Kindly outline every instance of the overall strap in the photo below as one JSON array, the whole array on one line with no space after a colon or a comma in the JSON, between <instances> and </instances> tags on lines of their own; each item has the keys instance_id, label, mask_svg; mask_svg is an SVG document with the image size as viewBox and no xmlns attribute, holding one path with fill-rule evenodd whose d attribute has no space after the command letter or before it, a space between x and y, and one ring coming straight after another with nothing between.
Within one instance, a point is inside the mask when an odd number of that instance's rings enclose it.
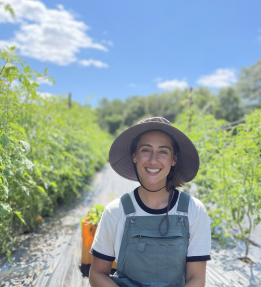
<instances>
[{"instance_id":1,"label":"overall strap","mask_svg":"<svg viewBox=\"0 0 261 287\"><path fill-rule=\"evenodd\" d=\"M133 203L129 194L130 193L126 193L121 196L121 203L122 203L125 214L126 215L130 214L135 212L135 209Z\"/></svg>"},{"instance_id":2,"label":"overall strap","mask_svg":"<svg viewBox=\"0 0 261 287\"><path fill-rule=\"evenodd\" d=\"M178 204L177 211L184 212L188 213L188 209L190 198L191 196L188 194L184 192L180 192L179 202Z\"/></svg>"}]
</instances>

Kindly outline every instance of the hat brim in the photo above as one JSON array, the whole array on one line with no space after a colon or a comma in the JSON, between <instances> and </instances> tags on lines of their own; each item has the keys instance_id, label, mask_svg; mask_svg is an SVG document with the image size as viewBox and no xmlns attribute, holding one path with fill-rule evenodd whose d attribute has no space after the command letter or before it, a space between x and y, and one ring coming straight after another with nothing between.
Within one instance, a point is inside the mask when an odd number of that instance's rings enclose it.
<instances>
[{"instance_id":1,"label":"hat brim","mask_svg":"<svg viewBox=\"0 0 261 287\"><path fill-rule=\"evenodd\" d=\"M188 182L192 180L196 175L198 171L199 167L199 156L197 151L194 145L188 137L182 132L176 128L170 125L164 123L156 122L147 122L132 126L119 135L115 140L112 145L110 149L109 156L109 161L112 167L116 173L125 178L134 181L138 181L134 169L131 151L131 146L132 142L139 134L153 130L159 130L165 132L174 137L179 146L180 150L178 154L177 162L176 166L176 170L180 175L184 182Z\"/></svg>"}]
</instances>

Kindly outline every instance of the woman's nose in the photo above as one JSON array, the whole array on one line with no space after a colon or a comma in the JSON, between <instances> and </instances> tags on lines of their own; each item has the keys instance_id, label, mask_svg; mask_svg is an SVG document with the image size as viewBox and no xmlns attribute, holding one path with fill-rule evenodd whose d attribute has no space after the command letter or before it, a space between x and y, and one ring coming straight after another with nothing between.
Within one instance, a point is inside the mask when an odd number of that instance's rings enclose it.
<instances>
[{"instance_id":1,"label":"woman's nose","mask_svg":"<svg viewBox=\"0 0 261 287\"><path fill-rule=\"evenodd\" d=\"M158 161L157 153L156 152L152 152L149 160L151 164L152 163L157 163Z\"/></svg>"}]
</instances>

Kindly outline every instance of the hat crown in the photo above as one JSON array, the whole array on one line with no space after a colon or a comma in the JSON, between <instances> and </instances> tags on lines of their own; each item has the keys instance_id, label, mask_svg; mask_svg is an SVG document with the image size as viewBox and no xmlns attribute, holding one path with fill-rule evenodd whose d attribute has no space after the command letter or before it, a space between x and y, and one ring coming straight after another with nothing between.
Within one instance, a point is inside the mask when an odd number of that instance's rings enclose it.
<instances>
[{"instance_id":1,"label":"hat crown","mask_svg":"<svg viewBox=\"0 0 261 287\"><path fill-rule=\"evenodd\" d=\"M172 124L166 119L162 117L152 117L150 118L143 119L138 122L138 124L141 124L151 122L157 122L170 125Z\"/></svg>"}]
</instances>

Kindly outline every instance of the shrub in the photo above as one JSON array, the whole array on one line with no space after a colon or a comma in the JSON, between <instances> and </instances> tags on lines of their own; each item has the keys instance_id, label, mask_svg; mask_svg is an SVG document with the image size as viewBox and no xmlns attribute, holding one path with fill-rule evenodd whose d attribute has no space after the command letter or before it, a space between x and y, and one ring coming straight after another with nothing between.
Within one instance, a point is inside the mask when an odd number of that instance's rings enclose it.
<instances>
[{"instance_id":1,"label":"shrub","mask_svg":"<svg viewBox=\"0 0 261 287\"><path fill-rule=\"evenodd\" d=\"M13 54L14 47L9 50L0 53L0 89L0 156L1 160L0 169L0 237L1 253L6 253L9 259L16 239L16 235L25 229L30 231L43 221L41 215L52 215L54 208L57 204L57 200L60 198L67 202L71 201L73 194L80 196L79 190L84 188L91 177L107 160L108 149L111 143L111 137L100 129L97 123L97 118L93 110L89 107L74 102L70 110L65 98L53 96L49 97L43 96L37 90L38 86L35 80L42 75L31 69Z\"/></svg>"}]
</instances>

